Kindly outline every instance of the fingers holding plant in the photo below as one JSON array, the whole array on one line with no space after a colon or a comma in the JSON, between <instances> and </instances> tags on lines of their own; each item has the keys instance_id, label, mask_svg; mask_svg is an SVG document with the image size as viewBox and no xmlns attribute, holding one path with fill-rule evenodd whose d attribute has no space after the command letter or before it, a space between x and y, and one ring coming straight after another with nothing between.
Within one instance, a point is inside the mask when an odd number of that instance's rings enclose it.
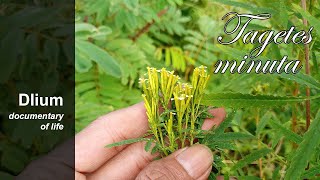
<instances>
[{"instance_id":1,"label":"fingers holding plant","mask_svg":"<svg viewBox=\"0 0 320 180\"><path fill-rule=\"evenodd\" d=\"M174 173L178 173L190 178L189 174L175 160L170 157L175 157L174 154L182 150L178 150L169 157L170 161L165 159L157 162L155 165L152 161L156 158L160 158L159 153L151 154L149 149L148 153L145 149L149 146L151 150L155 145L154 143L147 145L149 141L145 143L152 135L143 138L123 140L118 143L118 145L131 142L132 144L124 146L118 148L119 152L110 159L105 162L95 171L87 175L87 179L130 179L137 176L139 173L140 179L146 175L155 174L156 168L162 167L162 165L173 168L164 168L160 171L158 171L158 175L171 173L171 177ZM133 106L129 107L124 110L115 111L112 115L112 117L117 114L121 115L121 117L128 117L125 119L116 119L116 122L120 125L110 124L109 128L116 128L123 125L131 129L139 129L139 122L143 122L144 126L148 126L148 122L145 116L136 116L134 115L136 111L145 113L145 108L143 104L138 104ZM201 155L204 147L204 152L208 152L208 148L204 146L198 146L197 145L196 151L200 151L196 154L194 149L193 151L193 156L189 155L190 160L191 162L193 157L197 154L201 161L198 165L194 165L198 172L204 169L208 169L204 162L209 161L212 165L212 153L205 153L206 157L207 158L201 159ZM219 121L218 117L225 116L219 112L221 111L212 111L213 119L206 119L203 126L206 124L209 129L211 128L212 123L207 124L207 121L213 122L217 124ZM104 154L110 154L112 149L108 148L104 148L100 145L98 148L106 150ZM102 118L107 124L111 117L110 113ZM98 131L96 130L89 134L96 136ZM128 132L116 132L119 134L128 135ZM100 137L99 140L103 141L109 137ZM87 145L92 147L93 138L91 141ZM175 161L175 164L167 164L172 162ZM193 161L194 164L200 161ZM167 137L164 142L168 142ZM140 140L141 142L133 142ZM139 132L142 136L143 133ZM131 122L129 124L127 120ZM147 133L146 129L144 133ZM89 158L91 156L85 156ZM97 153L95 153L96 158Z\"/></svg>"},{"instance_id":2,"label":"fingers holding plant","mask_svg":"<svg viewBox=\"0 0 320 180\"><path fill-rule=\"evenodd\" d=\"M212 166L213 157L210 149L202 145L193 145L201 143L207 133L212 133L211 128L220 124L226 115L223 108L214 109L200 104L208 81L210 76L206 73L206 67L202 66L195 69L192 78L191 84L180 82L180 78L171 71L164 69L158 70L154 68L149 68L146 77L140 78L140 83L143 90L144 110L147 116L147 120L145 123L150 127L142 137L115 142L106 146L108 148L130 144L130 145L113 158L107 162L96 172L89 177L128 177L137 175L142 178L154 176L175 177L183 177L183 179L202 178L207 178L210 173ZM152 162L155 153L163 159L159 161ZM117 169L121 167L127 169L118 173L109 169ZM139 141L143 142L143 147L141 146ZM165 166L173 168L159 168ZM131 123L127 126L136 126Z\"/></svg>"}]
</instances>

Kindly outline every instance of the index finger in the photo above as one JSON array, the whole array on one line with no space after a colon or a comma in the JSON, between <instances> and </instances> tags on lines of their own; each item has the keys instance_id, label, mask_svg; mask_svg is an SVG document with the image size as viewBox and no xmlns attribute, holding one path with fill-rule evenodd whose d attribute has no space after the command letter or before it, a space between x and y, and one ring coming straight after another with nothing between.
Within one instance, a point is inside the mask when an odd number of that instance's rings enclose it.
<instances>
[{"instance_id":1,"label":"index finger","mask_svg":"<svg viewBox=\"0 0 320 180\"><path fill-rule=\"evenodd\" d=\"M138 104L131 106L127 108L115 111L101 117L96 120L83 130L75 136L75 170L78 172L86 173L95 171L97 169L101 166L125 147L126 146L122 146L114 148L105 148L106 145L121 141L126 139L137 138L144 135L148 129L148 124L145 107L143 103L138 103Z\"/></svg>"},{"instance_id":2,"label":"index finger","mask_svg":"<svg viewBox=\"0 0 320 180\"><path fill-rule=\"evenodd\" d=\"M225 118L226 116L226 112L224 108L217 108L213 109L210 109L209 112L210 113L215 117L211 118L207 118L204 122L202 126L202 129L205 130L210 130L212 127L219 126Z\"/></svg>"}]
</instances>

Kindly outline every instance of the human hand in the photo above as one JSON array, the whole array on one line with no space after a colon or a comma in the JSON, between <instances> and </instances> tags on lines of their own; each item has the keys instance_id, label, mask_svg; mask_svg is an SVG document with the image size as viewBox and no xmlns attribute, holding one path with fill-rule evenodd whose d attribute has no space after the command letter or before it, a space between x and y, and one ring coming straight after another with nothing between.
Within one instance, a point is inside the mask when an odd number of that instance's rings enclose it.
<instances>
[{"instance_id":1,"label":"human hand","mask_svg":"<svg viewBox=\"0 0 320 180\"><path fill-rule=\"evenodd\" d=\"M105 145L120 141L127 139L142 137L148 130L148 123L143 102L127 108L112 112L99 118L82 131L75 136L75 166L76 180L95 179L93 180L106 179L184 179L207 179L211 171L213 159L212 154L210 149L203 145L196 145L179 150L168 156L156 161L152 161L158 154L152 155L144 150L145 142L139 142L129 145L111 148L104 148ZM207 130L211 128L215 125L219 125L223 120L226 114L223 108L209 110L214 116L214 118L205 120L202 129Z\"/></svg>"},{"instance_id":2,"label":"human hand","mask_svg":"<svg viewBox=\"0 0 320 180\"><path fill-rule=\"evenodd\" d=\"M110 113L97 119L75 136L75 139L71 139L62 144L46 155L30 163L23 172L16 177L17 180L60 179L93 180L106 179L116 180L139 179L207 179L211 170L213 161L211 151L203 145L197 145L179 150L161 160L153 161L157 154L152 155L144 150L145 143L140 142L129 145L110 148L105 148L105 145L124 140L143 136L148 131L148 122L143 102L130 107L116 111ZM215 125L219 125L223 120L225 116L225 111L221 108L209 110L214 116L214 118L205 120L202 129L207 130Z\"/></svg>"}]
</instances>

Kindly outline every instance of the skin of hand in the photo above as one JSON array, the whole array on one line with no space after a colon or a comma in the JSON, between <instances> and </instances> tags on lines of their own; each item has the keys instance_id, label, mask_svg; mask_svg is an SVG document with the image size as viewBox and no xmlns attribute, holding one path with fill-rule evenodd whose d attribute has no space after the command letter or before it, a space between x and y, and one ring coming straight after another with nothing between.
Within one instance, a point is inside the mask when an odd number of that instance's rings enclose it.
<instances>
[{"instance_id":1,"label":"skin of hand","mask_svg":"<svg viewBox=\"0 0 320 180\"><path fill-rule=\"evenodd\" d=\"M107 180L148 179L176 179L180 180L197 179L207 179L211 171L213 160L212 151L207 147L199 144L181 149L166 157L159 160L153 160L158 154L152 155L144 150L145 142L139 142L128 145L110 148L105 148L106 145L121 141L126 139L137 138L143 136L149 128L145 109L143 103L139 103L132 106L112 112L97 119L76 135L74 139L59 146L47 155L31 163L16 179L70 179L69 177L75 175L75 180ZM210 119L205 119L202 129L208 130L214 126L218 126L224 120L226 113L223 108L210 109L210 113L215 117ZM72 154L73 149L75 154L75 158L66 156ZM68 154L66 148L71 151Z\"/></svg>"},{"instance_id":2,"label":"skin of hand","mask_svg":"<svg viewBox=\"0 0 320 180\"><path fill-rule=\"evenodd\" d=\"M188 179L207 179L211 171L213 160L212 154L210 149L203 145L196 145L179 150L165 158L159 160L153 161L156 155L152 155L144 150L145 142L140 142L125 146L110 148L103 148L105 145L127 139L135 138L143 136L149 128L145 109L143 103L140 103L127 108L112 112L99 118L85 129L76 135L75 140L75 164L76 176L78 180L91 179L97 180L108 179L177 179L185 180ZM223 108L217 108L209 111L215 118L205 120L202 129L207 130L220 124L224 119L226 114Z\"/></svg>"}]
</instances>

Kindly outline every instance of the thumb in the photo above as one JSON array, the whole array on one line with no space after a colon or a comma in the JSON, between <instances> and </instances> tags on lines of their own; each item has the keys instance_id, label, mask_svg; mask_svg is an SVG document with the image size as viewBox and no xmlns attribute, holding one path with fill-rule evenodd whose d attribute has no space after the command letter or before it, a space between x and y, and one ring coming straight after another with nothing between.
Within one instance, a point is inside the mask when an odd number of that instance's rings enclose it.
<instances>
[{"instance_id":1,"label":"thumb","mask_svg":"<svg viewBox=\"0 0 320 180\"><path fill-rule=\"evenodd\" d=\"M137 179L168 179L166 180L175 179L179 180L194 179L207 179L211 171L213 160L213 156L211 150L207 147L203 145L193 145L195 146L185 148L179 150L167 157L157 161L152 162L145 168L141 171L137 177Z\"/></svg>"}]
</instances>

